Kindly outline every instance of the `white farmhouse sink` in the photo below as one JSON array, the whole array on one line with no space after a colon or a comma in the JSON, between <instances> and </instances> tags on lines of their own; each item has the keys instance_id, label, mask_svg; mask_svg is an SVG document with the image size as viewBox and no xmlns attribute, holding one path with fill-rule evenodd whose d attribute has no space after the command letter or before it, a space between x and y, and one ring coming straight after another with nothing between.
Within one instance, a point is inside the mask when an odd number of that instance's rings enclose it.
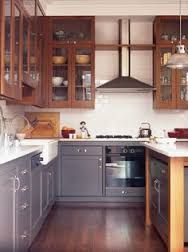
<instances>
[{"instance_id":1,"label":"white farmhouse sink","mask_svg":"<svg viewBox=\"0 0 188 252\"><path fill-rule=\"evenodd\" d=\"M43 157L43 161L41 163L44 165L48 164L48 163L56 157L57 157L58 153L58 140L50 139L23 139L25 140L21 140L20 144L23 146L24 145L38 145L42 146L42 152L41 157Z\"/></svg>"}]
</instances>

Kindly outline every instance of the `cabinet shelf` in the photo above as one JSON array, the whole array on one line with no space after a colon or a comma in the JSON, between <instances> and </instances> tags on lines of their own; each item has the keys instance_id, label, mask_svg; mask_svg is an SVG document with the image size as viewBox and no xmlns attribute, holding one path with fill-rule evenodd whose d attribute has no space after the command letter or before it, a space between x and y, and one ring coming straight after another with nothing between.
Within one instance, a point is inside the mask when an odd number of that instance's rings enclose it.
<instances>
[{"instance_id":1,"label":"cabinet shelf","mask_svg":"<svg viewBox=\"0 0 188 252\"><path fill-rule=\"evenodd\" d=\"M126 47L131 49L132 50L152 50L154 49L156 45L154 44L96 44L95 47L95 49L100 51L104 50L105 52L105 50L109 51L118 50L120 48Z\"/></svg>"},{"instance_id":2,"label":"cabinet shelf","mask_svg":"<svg viewBox=\"0 0 188 252\"><path fill-rule=\"evenodd\" d=\"M54 88L68 88L68 86L51 86Z\"/></svg>"},{"instance_id":3,"label":"cabinet shelf","mask_svg":"<svg viewBox=\"0 0 188 252\"><path fill-rule=\"evenodd\" d=\"M79 85L80 86L77 85L74 87L79 88L91 88L91 86L88 87Z\"/></svg>"},{"instance_id":4,"label":"cabinet shelf","mask_svg":"<svg viewBox=\"0 0 188 252\"><path fill-rule=\"evenodd\" d=\"M76 67L90 67L92 65L90 64L76 64Z\"/></svg>"},{"instance_id":5,"label":"cabinet shelf","mask_svg":"<svg viewBox=\"0 0 188 252\"><path fill-rule=\"evenodd\" d=\"M53 67L67 67L69 65L67 64L52 64Z\"/></svg>"}]
</instances>

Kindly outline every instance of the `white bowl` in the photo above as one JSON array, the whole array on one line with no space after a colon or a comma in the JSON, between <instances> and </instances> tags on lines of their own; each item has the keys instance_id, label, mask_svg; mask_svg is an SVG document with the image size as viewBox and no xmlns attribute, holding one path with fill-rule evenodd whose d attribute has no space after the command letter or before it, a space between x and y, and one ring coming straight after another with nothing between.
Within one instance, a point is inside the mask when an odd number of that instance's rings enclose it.
<instances>
[{"instance_id":1,"label":"white bowl","mask_svg":"<svg viewBox=\"0 0 188 252\"><path fill-rule=\"evenodd\" d=\"M64 80L63 82L64 86L68 86L68 80Z\"/></svg>"},{"instance_id":2,"label":"white bowl","mask_svg":"<svg viewBox=\"0 0 188 252\"><path fill-rule=\"evenodd\" d=\"M63 82L64 78L62 77L52 77L52 84L55 86L60 86Z\"/></svg>"},{"instance_id":3,"label":"white bowl","mask_svg":"<svg viewBox=\"0 0 188 252\"><path fill-rule=\"evenodd\" d=\"M24 133L18 133L17 132L16 137L18 140L23 140L25 138L26 134Z\"/></svg>"}]
</instances>

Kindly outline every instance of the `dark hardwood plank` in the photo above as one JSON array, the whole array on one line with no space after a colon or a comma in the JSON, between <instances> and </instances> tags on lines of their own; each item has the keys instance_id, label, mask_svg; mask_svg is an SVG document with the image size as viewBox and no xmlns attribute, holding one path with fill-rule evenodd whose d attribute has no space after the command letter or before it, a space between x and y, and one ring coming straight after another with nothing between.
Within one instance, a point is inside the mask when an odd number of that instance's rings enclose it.
<instances>
[{"instance_id":1,"label":"dark hardwood plank","mask_svg":"<svg viewBox=\"0 0 188 252\"><path fill-rule=\"evenodd\" d=\"M83 207L74 208L58 206L55 206L46 221L39 235L32 245L30 252L65 252L63 251L72 252L80 251L83 252L134 252L138 251L151 252L166 252L167 250L165 246L153 228L151 227L146 228L144 222L145 210L142 208L93 208L81 208Z\"/></svg>"}]
</instances>

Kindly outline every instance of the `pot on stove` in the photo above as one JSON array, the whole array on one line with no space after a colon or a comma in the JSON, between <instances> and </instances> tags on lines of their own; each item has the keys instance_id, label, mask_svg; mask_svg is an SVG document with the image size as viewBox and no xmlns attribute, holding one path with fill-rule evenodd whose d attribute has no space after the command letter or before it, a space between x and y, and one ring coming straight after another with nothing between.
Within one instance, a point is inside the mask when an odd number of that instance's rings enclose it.
<instances>
[{"instance_id":1,"label":"pot on stove","mask_svg":"<svg viewBox=\"0 0 188 252\"><path fill-rule=\"evenodd\" d=\"M141 123L141 127L139 129L139 138L147 138L151 136L152 135L151 126L149 123Z\"/></svg>"}]
</instances>

